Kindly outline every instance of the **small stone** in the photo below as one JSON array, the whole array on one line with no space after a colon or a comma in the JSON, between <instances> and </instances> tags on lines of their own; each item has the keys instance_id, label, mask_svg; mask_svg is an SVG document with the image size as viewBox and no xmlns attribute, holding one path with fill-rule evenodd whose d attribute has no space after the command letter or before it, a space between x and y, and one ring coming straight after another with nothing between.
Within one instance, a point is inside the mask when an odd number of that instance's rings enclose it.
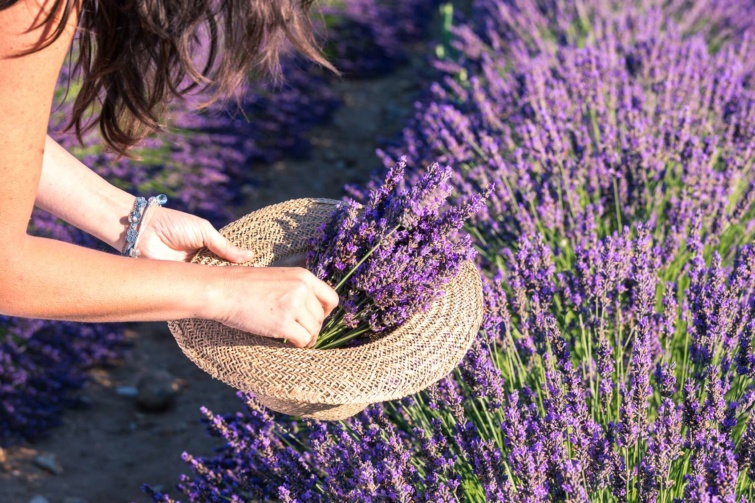
<instances>
[{"instance_id":1,"label":"small stone","mask_svg":"<svg viewBox=\"0 0 755 503\"><path fill-rule=\"evenodd\" d=\"M174 402L180 387L175 377L165 370L158 369L149 371L142 376L139 381L137 386L138 392L136 399L137 403L144 409L151 412L158 412L166 410L172 406Z\"/></svg>"},{"instance_id":2,"label":"small stone","mask_svg":"<svg viewBox=\"0 0 755 503\"><path fill-rule=\"evenodd\" d=\"M77 497L66 497L63 499L63 503L89 503L85 499Z\"/></svg>"},{"instance_id":3,"label":"small stone","mask_svg":"<svg viewBox=\"0 0 755 503\"><path fill-rule=\"evenodd\" d=\"M133 386L119 386L115 389L115 393L119 396L128 397L136 397L139 393L137 388Z\"/></svg>"},{"instance_id":4,"label":"small stone","mask_svg":"<svg viewBox=\"0 0 755 503\"><path fill-rule=\"evenodd\" d=\"M49 503L48 499L42 496L38 495L34 496L33 496L29 502L30 503Z\"/></svg>"},{"instance_id":5,"label":"small stone","mask_svg":"<svg viewBox=\"0 0 755 503\"><path fill-rule=\"evenodd\" d=\"M125 329L123 332L123 336L128 340L134 340L138 339L140 335L139 331L138 331L134 329Z\"/></svg>"},{"instance_id":6,"label":"small stone","mask_svg":"<svg viewBox=\"0 0 755 503\"><path fill-rule=\"evenodd\" d=\"M11 471L11 467L8 463L7 455L5 451L1 447L0 449L0 471L4 472L8 472Z\"/></svg>"},{"instance_id":7,"label":"small stone","mask_svg":"<svg viewBox=\"0 0 755 503\"><path fill-rule=\"evenodd\" d=\"M63 473L63 469L57 461L56 457L53 453L48 455L39 455L35 457L33 461L35 465L55 475L60 475Z\"/></svg>"}]
</instances>

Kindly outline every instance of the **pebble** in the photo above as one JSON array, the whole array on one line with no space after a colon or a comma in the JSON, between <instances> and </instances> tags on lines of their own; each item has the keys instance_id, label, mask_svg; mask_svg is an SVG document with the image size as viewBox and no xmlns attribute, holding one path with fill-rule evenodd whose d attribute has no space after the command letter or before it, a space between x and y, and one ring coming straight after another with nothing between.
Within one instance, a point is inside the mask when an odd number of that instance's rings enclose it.
<instances>
[{"instance_id":1,"label":"pebble","mask_svg":"<svg viewBox=\"0 0 755 503\"><path fill-rule=\"evenodd\" d=\"M37 495L33 497L32 497L29 503L49 503L49 500L42 496Z\"/></svg>"},{"instance_id":2,"label":"pebble","mask_svg":"<svg viewBox=\"0 0 755 503\"><path fill-rule=\"evenodd\" d=\"M33 461L35 465L51 473L56 475L60 475L63 473L63 469L57 461L56 457L53 453L48 455L37 455Z\"/></svg>"},{"instance_id":3,"label":"pebble","mask_svg":"<svg viewBox=\"0 0 755 503\"><path fill-rule=\"evenodd\" d=\"M119 386L115 388L115 393L120 396L127 397L136 397L138 394L138 389L133 386Z\"/></svg>"},{"instance_id":4,"label":"pebble","mask_svg":"<svg viewBox=\"0 0 755 503\"><path fill-rule=\"evenodd\" d=\"M165 370L158 369L148 371L141 377L137 386L138 392L136 399L137 403L144 409L151 412L158 412L166 410L172 406L180 388L180 384L175 377Z\"/></svg>"},{"instance_id":5,"label":"pebble","mask_svg":"<svg viewBox=\"0 0 755 503\"><path fill-rule=\"evenodd\" d=\"M0 471L3 472L8 472L12 469L8 462L7 454L5 450L1 448L0 449Z\"/></svg>"}]
</instances>

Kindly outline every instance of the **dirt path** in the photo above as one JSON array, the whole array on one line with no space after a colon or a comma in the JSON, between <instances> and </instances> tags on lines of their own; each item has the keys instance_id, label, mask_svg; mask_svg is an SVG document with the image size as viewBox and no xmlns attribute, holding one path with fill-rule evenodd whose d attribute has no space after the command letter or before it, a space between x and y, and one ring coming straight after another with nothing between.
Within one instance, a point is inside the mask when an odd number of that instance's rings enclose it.
<instances>
[{"instance_id":1,"label":"dirt path","mask_svg":"<svg viewBox=\"0 0 755 503\"><path fill-rule=\"evenodd\" d=\"M92 403L92 409L66 412L63 426L52 431L49 438L27 446L10 448L5 453L7 460L3 464L0 450L0 503L26 503L41 495L34 503L111 503L150 500L139 491L142 482L172 490L180 474L189 470L179 457L184 450L196 455L209 455L219 442L206 436L199 420L199 406L204 405L216 412L231 412L240 408L234 390L205 374L184 357L164 324L141 324L127 336L135 343L123 364L112 370L95 370L82 392ZM248 202L238 211L239 215L270 204L298 197L318 197L341 198L344 184L363 182L379 164L374 154L379 138L393 136L405 122L422 83L418 70L422 65L419 56L387 77L371 80L337 82L334 88L344 104L336 113L332 124L315 129L310 135L313 146L312 158L305 161L285 160L254 172L261 184L248 188ZM165 369L183 383L174 407L164 413L145 413L137 408L133 398L116 393L119 386L134 386L140 374L150 368ZM62 473L54 474L39 467L33 459L40 455L54 455ZM413 47L413 55L427 52Z\"/></svg>"}]
</instances>

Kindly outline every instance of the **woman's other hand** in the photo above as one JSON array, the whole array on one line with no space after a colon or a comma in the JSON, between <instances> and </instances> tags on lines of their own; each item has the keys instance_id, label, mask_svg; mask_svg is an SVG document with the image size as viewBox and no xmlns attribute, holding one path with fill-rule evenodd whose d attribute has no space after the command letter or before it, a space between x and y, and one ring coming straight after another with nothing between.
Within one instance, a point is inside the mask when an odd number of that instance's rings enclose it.
<instances>
[{"instance_id":1,"label":"woman's other hand","mask_svg":"<svg viewBox=\"0 0 755 503\"><path fill-rule=\"evenodd\" d=\"M190 262L192 258L201 248L206 247L220 258L236 263L246 262L253 259L254 253L250 250L244 249L232 244L218 232L208 221L197 216L163 207L155 206L149 210L150 214L148 218L140 232L137 249L141 258Z\"/></svg>"},{"instance_id":2,"label":"woman's other hand","mask_svg":"<svg viewBox=\"0 0 755 503\"><path fill-rule=\"evenodd\" d=\"M205 317L218 321L228 326L263 336L286 339L295 347L313 347L316 341L324 320L339 303L338 294L327 284L305 269L297 267L220 267L217 274L219 289L207 291L209 298L206 304L209 311Z\"/></svg>"}]
</instances>

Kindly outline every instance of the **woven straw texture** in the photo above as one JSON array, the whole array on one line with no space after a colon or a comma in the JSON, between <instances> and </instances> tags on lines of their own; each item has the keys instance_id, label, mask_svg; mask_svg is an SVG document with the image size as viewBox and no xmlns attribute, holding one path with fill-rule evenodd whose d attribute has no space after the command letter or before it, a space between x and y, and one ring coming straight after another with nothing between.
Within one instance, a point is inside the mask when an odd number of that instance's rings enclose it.
<instances>
[{"instance_id":1,"label":"woven straw texture","mask_svg":"<svg viewBox=\"0 0 755 503\"><path fill-rule=\"evenodd\" d=\"M191 319L172 321L168 324L181 349L196 365L216 378L238 389L253 393L259 401L274 410L287 414L324 420L338 420L354 415L371 403L396 399L418 392L448 374L461 360L473 341L482 321L482 284L476 267L470 262L463 264L461 271L426 312L416 314L398 329L373 342L353 348L323 350L295 348L276 339L258 336L227 327L214 321ZM234 244L255 250L256 258L243 266L268 266L282 263L306 250L308 239L316 234L318 226L329 219L338 201L324 199L297 199L258 210L224 227L220 232ZM194 259L195 263L218 266L233 266L204 248Z\"/></svg>"}]
</instances>

